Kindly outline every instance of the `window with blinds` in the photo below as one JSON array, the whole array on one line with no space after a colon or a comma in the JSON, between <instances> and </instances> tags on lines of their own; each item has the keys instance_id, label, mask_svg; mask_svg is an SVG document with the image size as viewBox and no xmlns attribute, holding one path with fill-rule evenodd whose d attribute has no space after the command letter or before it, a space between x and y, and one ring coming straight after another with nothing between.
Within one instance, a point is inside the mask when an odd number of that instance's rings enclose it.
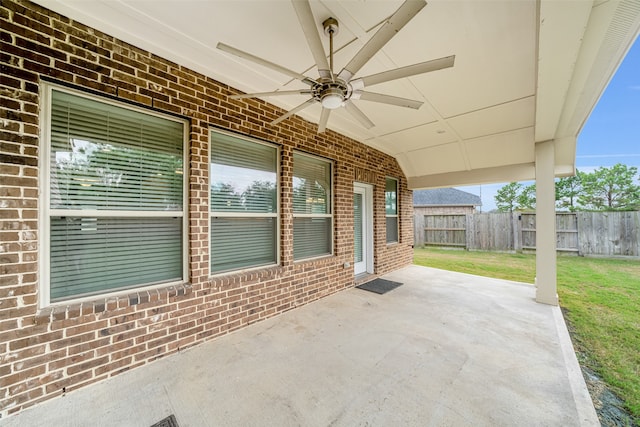
<instances>
[{"instance_id":1,"label":"window with blinds","mask_svg":"<svg viewBox=\"0 0 640 427\"><path fill-rule=\"evenodd\" d=\"M294 259L296 260L332 254L333 243L332 204L331 200L332 194L332 165L329 161L299 153L293 153L293 203L294 225Z\"/></svg>"},{"instance_id":2,"label":"window with blinds","mask_svg":"<svg viewBox=\"0 0 640 427\"><path fill-rule=\"evenodd\" d=\"M398 217L397 194L397 180L392 178L386 178L385 187L385 205L386 227L386 243L398 243Z\"/></svg>"},{"instance_id":3,"label":"window with blinds","mask_svg":"<svg viewBox=\"0 0 640 427\"><path fill-rule=\"evenodd\" d=\"M185 122L110 101L106 102L74 92L47 86L50 100L47 157L48 191L46 195L46 220L45 239L48 243L48 302L52 302L150 285L183 281L185 276L184 267L185 243L184 228L184 162Z\"/></svg>"},{"instance_id":4,"label":"window with blinds","mask_svg":"<svg viewBox=\"0 0 640 427\"><path fill-rule=\"evenodd\" d=\"M211 231L210 250L211 272L216 273L275 264L278 262L278 149L273 146L220 132L211 131L210 187L210 215Z\"/></svg>"}]
</instances>

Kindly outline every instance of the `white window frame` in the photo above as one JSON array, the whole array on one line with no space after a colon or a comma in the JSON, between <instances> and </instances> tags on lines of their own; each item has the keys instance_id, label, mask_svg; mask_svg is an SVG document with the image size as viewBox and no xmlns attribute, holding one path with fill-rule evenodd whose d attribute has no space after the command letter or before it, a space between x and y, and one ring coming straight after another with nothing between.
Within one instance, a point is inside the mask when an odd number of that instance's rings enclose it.
<instances>
[{"instance_id":1,"label":"white window frame","mask_svg":"<svg viewBox=\"0 0 640 427\"><path fill-rule=\"evenodd\" d=\"M276 149L276 203L277 211L273 213L239 212L229 212L213 211L211 208L211 183L212 177L209 175L209 186L208 190L209 198L208 208L209 216L208 250L209 256L209 276L213 277L227 274L268 268L280 265L280 254L281 250L280 243L281 202L280 198L281 188L281 151L280 146L260 140L213 127L209 128L209 150L208 167L210 172L212 149L212 133L218 133ZM276 258L275 263L252 266L236 269L213 272L211 270L212 252L211 254L212 242L212 229L211 225L213 217L242 218L276 218L276 237L275 246Z\"/></svg>"},{"instance_id":2,"label":"white window frame","mask_svg":"<svg viewBox=\"0 0 640 427\"><path fill-rule=\"evenodd\" d=\"M400 243L399 216L400 207L399 200L399 180L396 178L387 176L385 179L385 185L384 189L385 195L385 240L387 245L392 245ZM396 197L396 214L387 214L386 209L386 186L387 180L395 181L396 187L395 191ZM388 236L386 220L388 218L396 218L396 230L397 240L391 241L388 240Z\"/></svg>"},{"instance_id":3,"label":"white window frame","mask_svg":"<svg viewBox=\"0 0 640 427\"><path fill-rule=\"evenodd\" d=\"M180 118L98 95L94 95L84 91L53 83L41 81L40 119L39 188L39 211L40 215L38 224L39 242L38 254L39 258L39 308L64 305L122 295L138 290L164 288L187 282L189 269L188 263L189 257L188 250L189 246L188 233L188 179L189 173L188 164L188 144L189 124L188 120ZM81 97L145 114L171 120L183 124L183 211L151 211L107 210L88 210L50 209L50 181L51 169L50 164L51 142L51 106L53 90L64 92ZM50 299L50 229L52 216L75 216L89 218L178 217L182 217L182 280L148 285L142 284L101 293L76 297L72 297L52 303Z\"/></svg>"},{"instance_id":4,"label":"white window frame","mask_svg":"<svg viewBox=\"0 0 640 427\"><path fill-rule=\"evenodd\" d=\"M331 218L330 227L330 253L322 254L320 255L296 259L292 249L292 255L294 258L294 262L301 262L333 256L335 243L334 238L334 206L335 202L334 197L334 179L333 175L335 166L332 160L319 156L317 156L300 151L294 150L295 154L323 161L330 165L329 180L329 191L330 209L328 214L315 214L297 213L293 212L293 219L298 218ZM292 229L292 243L295 238L293 235L293 226ZM292 181L294 177L293 171L295 166L292 169Z\"/></svg>"}]
</instances>

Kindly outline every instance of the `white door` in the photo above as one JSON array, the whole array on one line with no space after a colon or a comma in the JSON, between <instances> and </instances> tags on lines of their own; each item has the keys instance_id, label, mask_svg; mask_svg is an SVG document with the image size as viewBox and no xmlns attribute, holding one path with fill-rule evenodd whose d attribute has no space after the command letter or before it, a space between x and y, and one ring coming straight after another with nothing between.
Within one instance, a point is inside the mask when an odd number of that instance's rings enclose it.
<instances>
[{"instance_id":1,"label":"white door","mask_svg":"<svg viewBox=\"0 0 640 427\"><path fill-rule=\"evenodd\" d=\"M353 199L354 213L354 271L355 275L369 273L373 273L373 207L372 186L367 184L354 183L354 195Z\"/></svg>"}]
</instances>

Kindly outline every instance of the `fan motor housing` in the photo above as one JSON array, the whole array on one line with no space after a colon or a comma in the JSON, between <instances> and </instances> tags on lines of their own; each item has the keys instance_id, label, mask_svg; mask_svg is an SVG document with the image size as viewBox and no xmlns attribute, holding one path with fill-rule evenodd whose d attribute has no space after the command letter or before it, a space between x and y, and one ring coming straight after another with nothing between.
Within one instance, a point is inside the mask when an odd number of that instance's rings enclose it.
<instances>
[{"instance_id":1,"label":"fan motor housing","mask_svg":"<svg viewBox=\"0 0 640 427\"><path fill-rule=\"evenodd\" d=\"M322 99L328 96L333 95L338 95L345 101L348 97L348 93L350 92L349 87L347 83L340 79L335 79L335 81L328 78L321 78L318 83L311 88L313 96L317 101L322 102Z\"/></svg>"}]
</instances>

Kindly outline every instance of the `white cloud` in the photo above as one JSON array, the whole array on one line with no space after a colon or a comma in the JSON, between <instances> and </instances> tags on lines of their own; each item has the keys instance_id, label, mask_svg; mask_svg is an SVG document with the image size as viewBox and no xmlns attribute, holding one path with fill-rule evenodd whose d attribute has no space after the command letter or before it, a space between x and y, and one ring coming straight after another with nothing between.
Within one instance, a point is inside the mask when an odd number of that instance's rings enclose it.
<instances>
[{"instance_id":1,"label":"white cloud","mask_svg":"<svg viewBox=\"0 0 640 427\"><path fill-rule=\"evenodd\" d=\"M591 173L603 166L576 166L576 169L581 172L586 173Z\"/></svg>"},{"instance_id":2,"label":"white cloud","mask_svg":"<svg viewBox=\"0 0 640 427\"><path fill-rule=\"evenodd\" d=\"M577 155L576 158L621 158L636 157L640 157L640 153L632 153L630 154L608 154L586 155Z\"/></svg>"}]
</instances>

